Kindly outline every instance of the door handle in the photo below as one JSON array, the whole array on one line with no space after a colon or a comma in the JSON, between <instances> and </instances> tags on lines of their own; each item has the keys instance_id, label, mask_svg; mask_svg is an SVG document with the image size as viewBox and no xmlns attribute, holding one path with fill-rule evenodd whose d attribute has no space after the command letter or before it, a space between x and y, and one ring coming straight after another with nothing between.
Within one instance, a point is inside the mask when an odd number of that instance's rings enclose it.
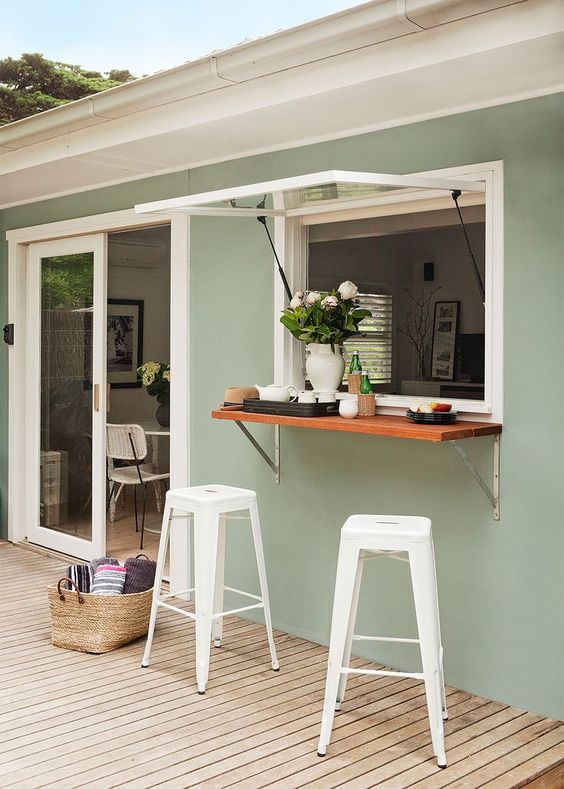
<instances>
[{"instance_id":1,"label":"door handle","mask_svg":"<svg viewBox=\"0 0 564 789\"><path fill-rule=\"evenodd\" d=\"M99 384L94 384L93 393L93 405L94 411L98 412L100 410L99 393Z\"/></svg>"}]
</instances>

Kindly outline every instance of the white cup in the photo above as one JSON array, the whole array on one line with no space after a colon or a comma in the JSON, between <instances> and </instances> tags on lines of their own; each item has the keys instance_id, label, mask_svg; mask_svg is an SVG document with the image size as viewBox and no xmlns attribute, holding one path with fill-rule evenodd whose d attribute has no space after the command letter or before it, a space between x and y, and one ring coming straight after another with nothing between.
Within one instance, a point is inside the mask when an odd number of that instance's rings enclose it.
<instances>
[{"instance_id":1,"label":"white cup","mask_svg":"<svg viewBox=\"0 0 564 789\"><path fill-rule=\"evenodd\" d=\"M359 409L358 404L357 398L356 397L350 398L341 399L339 403L339 413L341 417L350 419L355 418L358 414Z\"/></svg>"},{"instance_id":2,"label":"white cup","mask_svg":"<svg viewBox=\"0 0 564 789\"><path fill-rule=\"evenodd\" d=\"M318 403L331 403L336 401L336 392L332 391L333 392L318 392Z\"/></svg>"},{"instance_id":3,"label":"white cup","mask_svg":"<svg viewBox=\"0 0 564 789\"><path fill-rule=\"evenodd\" d=\"M303 403L315 403L316 401L315 392L307 390L309 391L302 391L298 392L298 402Z\"/></svg>"}]
</instances>

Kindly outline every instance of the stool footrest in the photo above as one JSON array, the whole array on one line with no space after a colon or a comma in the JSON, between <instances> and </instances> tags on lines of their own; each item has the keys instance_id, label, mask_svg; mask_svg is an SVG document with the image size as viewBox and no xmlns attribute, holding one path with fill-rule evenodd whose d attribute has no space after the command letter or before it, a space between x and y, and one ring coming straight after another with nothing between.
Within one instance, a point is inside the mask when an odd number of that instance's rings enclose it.
<instances>
[{"instance_id":1,"label":"stool footrest","mask_svg":"<svg viewBox=\"0 0 564 789\"><path fill-rule=\"evenodd\" d=\"M263 602L251 605L213 614L212 616L212 620L242 612L265 607Z\"/></svg>"},{"instance_id":2,"label":"stool footrest","mask_svg":"<svg viewBox=\"0 0 564 789\"><path fill-rule=\"evenodd\" d=\"M373 636L357 635L356 634L352 636L354 641L380 641L389 642L404 643L408 643L421 644L419 639L406 638Z\"/></svg>"},{"instance_id":3,"label":"stool footrest","mask_svg":"<svg viewBox=\"0 0 564 789\"><path fill-rule=\"evenodd\" d=\"M227 586L223 586L224 590L227 591L245 596L258 601L262 602L262 597L257 595L252 594L238 589Z\"/></svg>"},{"instance_id":4,"label":"stool footrest","mask_svg":"<svg viewBox=\"0 0 564 789\"><path fill-rule=\"evenodd\" d=\"M184 590L176 591L168 593L164 595L161 595L159 599L162 600L178 597L185 594L191 593L195 591L194 587Z\"/></svg>"},{"instance_id":5,"label":"stool footrest","mask_svg":"<svg viewBox=\"0 0 564 789\"><path fill-rule=\"evenodd\" d=\"M162 600L157 600L156 603L157 606L166 608L182 615L193 620L197 619L196 618L195 614L192 613L178 607L165 602Z\"/></svg>"},{"instance_id":6,"label":"stool footrest","mask_svg":"<svg viewBox=\"0 0 564 789\"><path fill-rule=\"evenodd\" d=\"M340 672L343 674L363 674L377 676L388 676L393 677L393 676L423 680L424 678L424 673L415 673L390 670L380 670L360 669L356 669L348 667L341 667Z\"/></svg>"}]
</instances>

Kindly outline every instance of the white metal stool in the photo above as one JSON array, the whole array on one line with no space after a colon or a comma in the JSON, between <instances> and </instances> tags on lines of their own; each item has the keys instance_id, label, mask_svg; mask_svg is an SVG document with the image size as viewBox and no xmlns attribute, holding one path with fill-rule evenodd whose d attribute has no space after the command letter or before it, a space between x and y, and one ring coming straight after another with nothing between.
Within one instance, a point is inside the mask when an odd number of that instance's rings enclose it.
<instances>
[{"instance_id":1,"label":"white metal stool","mask_svg":"<svg viewBox=\"0 0 564 789\"><path fill-rule=\"evenodd\" d=\"M210 643L212 636L216 646L220 646L223 635L223 617L229 615L263 607L273 670L278 671L279 667L273 637L265 566L256 493L252 491L223 485L211 484L167 491L159 547L149 629L142 663L142 667L148 667L156 620L159 607L168 608L196 621L196 677L199 694L204 694L209 673ZM225 526L227 512L248 510L251 524L259 577L261 596L224 586ZM161 584L172 519L177 517L186 519L186 515L174 515L177 510L194 515L194 588L161 595ZM258 601L253 604L223 612L224 589ZM195 591L195 614L173 605L167 599Z\"/></svg>"},{"instance_id":2,"label":"white metal stool","mask_svg":"<svg viewBox=\"0 0 564 789\"><path fill-rule=\"evenodd\" d=\"M383 676L413 677L424 681L433 748L439 767L446 767L443 721L448 717L444 684L437 587L433 545L430 519L421 517L365 515L352 515L345 523L341 531L331 629L326 685L318 754L323 757L330 741L335 709L339 709L345 695L347 677L350 673ZM409 562L410 567L419 639L355 635L354 631L364 560L385 556ZM395 671L355 669L349 667L352 644L354 640L388 641L420 644L423 673L411 673ZM397 555L407 552L408 558Z\"/></svg>"}]
</instances>

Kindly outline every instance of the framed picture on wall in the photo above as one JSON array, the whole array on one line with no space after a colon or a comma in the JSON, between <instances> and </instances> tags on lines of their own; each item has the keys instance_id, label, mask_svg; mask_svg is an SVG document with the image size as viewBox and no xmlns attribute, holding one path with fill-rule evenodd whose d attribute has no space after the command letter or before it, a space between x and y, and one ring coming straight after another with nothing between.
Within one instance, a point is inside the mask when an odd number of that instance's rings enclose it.
<instances>
[{"instance_id":1,"label":"framed picture on wall","mask_svg":"<svg viewBox=\"0 0 564 789\"><path fill-rule=\"evenodd\" d=\"M143 354L143 316L144 304L143 300L116 299L108 299L107 308L107 380L112 388L139 387L143 384L137 380L137 368L142 364Z\"/></svg>"},{"instance_id":2,"label":"framed picture on wall","mask_svg":"<svg viewBox=\"0 0 564 789\"><path fill-rule=\"evenodd\" d=\"M454 376L455 347L458 328L460 301L439 301L435 303L431 372L431 377L446 380L452 380Z\"/></svg>"}]
</instances>

